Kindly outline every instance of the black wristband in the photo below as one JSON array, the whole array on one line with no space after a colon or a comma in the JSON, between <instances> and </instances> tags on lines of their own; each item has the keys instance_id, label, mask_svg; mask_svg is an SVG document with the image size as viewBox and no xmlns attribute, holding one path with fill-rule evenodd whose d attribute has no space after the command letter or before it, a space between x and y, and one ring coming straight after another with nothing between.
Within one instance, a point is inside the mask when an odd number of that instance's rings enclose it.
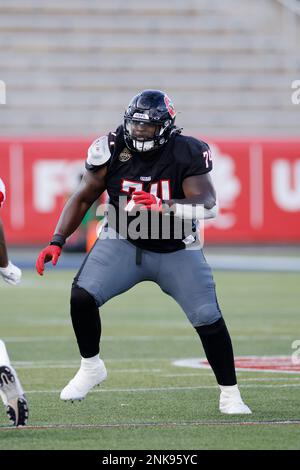
<instances>
[{"instance_id":1,"label":"black wristband","mask_svg":"<svg viewBox=\"0 0 300 470\"><path fill-rule=\"evenodd\" d=\"M54 245L58 246L62 248L65 243L65 237L59 234L54 234L50 243L50 245Z\"/></svg>"}]
</instances>

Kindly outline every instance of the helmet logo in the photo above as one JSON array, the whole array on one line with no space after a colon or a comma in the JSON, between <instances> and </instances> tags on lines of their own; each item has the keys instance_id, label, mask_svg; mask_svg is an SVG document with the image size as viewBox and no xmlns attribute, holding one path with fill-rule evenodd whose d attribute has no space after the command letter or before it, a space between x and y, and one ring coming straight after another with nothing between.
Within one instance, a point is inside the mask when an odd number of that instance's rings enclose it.
<instances>
[{"instance_id":1,"label":"helmet logo","mask_svg":"<svg viewBox=\"0 0 300 470\"><path fill-rule=\"evenodd\" d=\"M134 113L133 118L135 118L149 120L149 116L146 114L138 113Z\"/></svg>"},{"instance_id":2,"label":"helmet logo","mask_svg":"<svg viewBox=\"0 0 300 470\"><path fill-rule=\"evenodd\" d=\"M176 112L173 104L169 97L166 95L164 95L164 101L170 115L172 119L176 116Z\"/></svg>"}]
</instances>

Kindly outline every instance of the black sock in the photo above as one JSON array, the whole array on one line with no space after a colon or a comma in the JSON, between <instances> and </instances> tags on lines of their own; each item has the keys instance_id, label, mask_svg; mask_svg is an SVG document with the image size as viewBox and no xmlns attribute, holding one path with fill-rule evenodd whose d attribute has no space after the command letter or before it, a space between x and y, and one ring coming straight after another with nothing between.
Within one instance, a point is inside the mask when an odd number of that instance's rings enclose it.
<instances>
[{"instance_id":1,"label":"black sock","mask_svg":"<svg viewBox=\"0 0 300 470\"><path fill-rule=\"evenodd\" d=\"M101 322L98 308L93 297L85 290L73 284L71 295L71 317L73 326L81 356L85 358L96 356L99 352L99 347L101 332Z\"/></svg>"},{"instance_id":2,"label":"black sock","mask_svg":"<svg viewBox=\"0 0 300 470\"><path fill-rule=\"evenodd\" d=\"M236 378L232 345L230 336L223 318L221 318L216 322L207 326L200 326L195 328L201 340L208 361L215 375L219 385L234 385L237 383Z\"/></svg>"}]
</instances>

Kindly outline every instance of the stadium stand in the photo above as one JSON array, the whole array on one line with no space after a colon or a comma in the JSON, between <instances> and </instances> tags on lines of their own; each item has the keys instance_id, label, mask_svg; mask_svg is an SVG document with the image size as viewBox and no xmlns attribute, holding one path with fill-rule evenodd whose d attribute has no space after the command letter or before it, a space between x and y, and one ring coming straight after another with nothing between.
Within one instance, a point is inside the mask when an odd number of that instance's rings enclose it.
<instances>
[{"instance_id":1,"label":"stadium stand","mask_svg":"<svg viewBox=\"0 0 300 470\"><path fill-rule=\"evenodd\" d=\"M180 113L177 123L185 126L186 131L218 135L299 135L299 107L291 104L292 81L300 78L300 16L281 1L271 0L184 0L153 0L149 2L134 0L72 0L32 1L12 0L8 2L0 0L0 79L5 81L7 89L7 105L1 107L0 120L1 135L93 135L115 127L122 117L123 110L132 95L143 88L158 88L166 90L173 99Z\"/></svg>"}]
</instances>

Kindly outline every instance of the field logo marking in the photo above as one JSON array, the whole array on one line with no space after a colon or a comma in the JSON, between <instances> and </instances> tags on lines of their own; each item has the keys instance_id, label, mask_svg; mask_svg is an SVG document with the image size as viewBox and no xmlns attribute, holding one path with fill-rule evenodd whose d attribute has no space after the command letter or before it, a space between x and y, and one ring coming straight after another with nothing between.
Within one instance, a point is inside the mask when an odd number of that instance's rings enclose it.
<instances>
[{"instance_id":1,"label":"field logo marking","mask_svg":"<svg viewBox=\"0 0 300 470\"><path fill-rule=\"evenodd\" d=\"M278 372L295 373L300 373L300 361L298 355L300 351L295 351L294 355L297 355L297 362L293 356L239 356L235 357L235 366L237 370L250 371ZM176 360L172 364L180 367L197 368L203 368L208 369L211 367L205 358L191 358L189 359Z\"/></svg>"}]
</instances>

